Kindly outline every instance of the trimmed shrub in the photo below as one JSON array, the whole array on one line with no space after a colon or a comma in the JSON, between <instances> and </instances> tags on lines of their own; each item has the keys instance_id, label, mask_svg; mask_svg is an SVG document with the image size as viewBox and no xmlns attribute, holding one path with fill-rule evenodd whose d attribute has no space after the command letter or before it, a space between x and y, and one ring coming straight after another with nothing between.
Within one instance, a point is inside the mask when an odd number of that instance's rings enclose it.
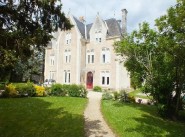
<instances>
[{"instance_id":1,"label":"trimmed shrub","mask_svg":"<svg viewBox=\"0 0 185 137\"><path fill-rule=\"evenodd\" d=\"M33 83L27 82L29 83L16 83L14 84L16 88L16 89L18 92L20 96L35 96L36 94L36 90Z\"/></svg>"},{"instance_id":2,"label":"trimmed shrub","mask_svg":"<svg viewBox=\"0 0 185 137\"><path fill-rule=\"evenodd\" d=\"M36 90L36 96L41 97L41 96L45 96L45 88L41 86L36 85L34 86Z\"/></svg>"},{"instance_id":3,"label":"trimmed shrub","mask_svg":"<svg viewBox=\"0 0 185 137\"><path fill-rule=\"evenodd\" d=\"M66 86L65 90L66 88L68 95L68 96L75 97L81 97L85 98L87 95L87 91L83 85L79 85L74 84Z\"/></svg>"},{"instance_id":4,"label":"trimmed shrub","mask_svg":"<svg viewBox=\"0 0 185 137\"><path fill-rule=\"evenodd\" d=\"M51 91L50 95L59 96L65 96L66 94L65 90L63 89L63 85L59 84L53 84L51 87Z\"/></svg>"},{"instance_id":5,"label":"trimmed shrub","mask_svg":"<svg viewBox=\"0 0 185 137\"><path fill-rule=\"evenodd\" d=\"M79 86L75 84L71 84L73 85L70 85L68 91L68 95L72 97L80 97L80 93L81 94Z\"/></svg>"},{"instance_id":6,"label":"trimmed shrub","mask_svg":"<svg viewBox=\"0 0 185 137\"><path fill-rule=\"evenodd\" d=\"M110 100L114 97L110 94L112 93L104 92L102 96L102 99L105 100Z\"/></svg>"},{"instance_id":7,"label":"trimmed shrub","mask_svg":"<svg viewBox=\"0 0 185 137\"><path fill-rule=\"evenodd\" d=\"M93 91L100 92L102 92L102 88L99 86L94 86Z\"/></svg>"},{"instance_id":8,"label":"trimmed shrub","mask_svg":"<svg viewBox=\"0 0 185 137\"><path fill-rule=\"evenodd\" d=\"M15 86L12 84L10 84L5 87L5 91L2 93L2 97L17 97L18 95L18 93Z\"/></svg>"}]
</instances>

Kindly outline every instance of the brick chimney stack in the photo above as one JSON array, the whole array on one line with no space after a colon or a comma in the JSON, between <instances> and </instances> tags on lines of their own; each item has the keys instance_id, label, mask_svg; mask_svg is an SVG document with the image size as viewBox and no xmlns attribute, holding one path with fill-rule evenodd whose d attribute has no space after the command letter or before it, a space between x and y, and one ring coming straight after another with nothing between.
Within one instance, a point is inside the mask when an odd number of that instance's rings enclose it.
<instances>
[{"instance_id":1,"label":"brick chimney stack","mask_svg":"<svg viewBox=\"0 0 185 137\"><path fill-rule=\"evenodd\" d=\"M120 10L122 11L122 33L123 35L127 33L127 15L128 11L125 9Z\"/></svg>"}]
</instances>

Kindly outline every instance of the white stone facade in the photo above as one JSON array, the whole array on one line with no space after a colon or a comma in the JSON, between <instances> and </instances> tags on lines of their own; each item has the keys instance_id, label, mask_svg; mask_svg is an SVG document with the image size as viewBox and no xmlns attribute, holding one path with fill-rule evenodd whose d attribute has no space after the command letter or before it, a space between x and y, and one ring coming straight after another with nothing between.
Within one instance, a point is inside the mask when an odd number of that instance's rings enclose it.
<instances>
[{"instance_id":1,"label":"white stone facade","mask_svg":"<svg viewBox=\"0 0 185 137\"><path fill-rule=\"evenodd\" d=\"M101 86L102 88L118 90L122 89L126 89L130 88L130 78L129 74L123 64L120 64L116 55L114 51L113 45L115 41L120 41L122 32L119 22L115 19L102 20L102 19L98 14L96 17L94 23L86 25L71 15L69 15L69 19L74 26L71 30L67 31L59 31L54 34L54 38L46 49L45 56L45 79L55 79L56 83L67 84L80 84L85 85L87 89L91 89L95 86ZM124 14L128 11L123 10Z\"/></svg>"}]
</instances>

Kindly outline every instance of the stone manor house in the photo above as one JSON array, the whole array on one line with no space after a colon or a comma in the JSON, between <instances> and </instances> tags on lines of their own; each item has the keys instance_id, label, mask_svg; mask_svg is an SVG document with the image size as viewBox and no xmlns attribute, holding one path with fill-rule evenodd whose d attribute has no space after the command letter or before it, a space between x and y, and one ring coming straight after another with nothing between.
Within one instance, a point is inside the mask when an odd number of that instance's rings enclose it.
<instances>
[{"instance_id":1,"label":"stone manor house","mask_svg":"<svg viewBox=\"0 0 185 137\"><path fill-rule=\"evenodd\" d=\"M87 89L91 89L95 86L101 86L102 88L118 90L128 88L130 88L130 78L129 74L123 64L119 62L119 57L115 54L113 46L114 42L118 41L122 38L122 34L126 32L127 16L127 10L123 8L122 13L122 20L117 20L114 18L112 18L105 20L102 19L98 13L95 18L94 22L90 24L85 24L82 16L80 19L79 19L69 14L68 16L70 21L74 26L71 30L65 31L60 30L54 34L54 38L51 42L46 49L45 56L45 79L55 79L56 83L67 84L80 84L84 85Z\"/></svg>"}]
</instances>

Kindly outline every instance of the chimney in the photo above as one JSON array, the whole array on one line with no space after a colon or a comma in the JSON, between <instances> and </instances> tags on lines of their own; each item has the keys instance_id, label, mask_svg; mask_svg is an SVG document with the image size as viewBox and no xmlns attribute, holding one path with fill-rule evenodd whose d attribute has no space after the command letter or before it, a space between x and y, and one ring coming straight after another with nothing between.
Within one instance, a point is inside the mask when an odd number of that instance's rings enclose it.
<instances>
[{"instance_id":1,"label":"chimney","mask_svg":"<svg viewBox=\"0 0 185 137\"><path fill-rule=\"evenodd\" d=\"M127 15L128 11L125 9L120 10L122 11L122 33L123 35L127 33Z\"/></svg>"},{"instance_id":2,"label":"chimney","mask_svg":"<svg viewBox=\"0 0 185 137\"><path fill-rule=\"evenodd\" d=\"M79 18L80 22L84 23L85 21L84 16L80 16Z\"/></svg>"}]
</instances>

